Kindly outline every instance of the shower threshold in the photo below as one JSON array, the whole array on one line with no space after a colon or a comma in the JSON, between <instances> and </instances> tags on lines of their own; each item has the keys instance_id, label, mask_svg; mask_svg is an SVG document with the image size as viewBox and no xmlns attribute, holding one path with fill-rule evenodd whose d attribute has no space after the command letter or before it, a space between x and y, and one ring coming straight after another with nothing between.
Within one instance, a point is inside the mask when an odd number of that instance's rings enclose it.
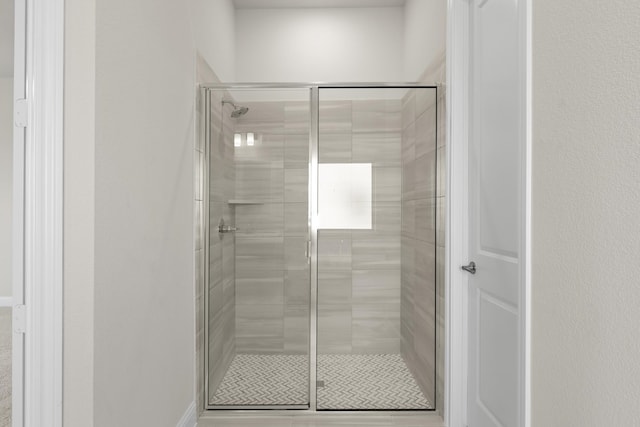
<instances>
[{"instance_id":1,"label":"shower threshold","mask_svg":"<svg viewBox=\"0 0 640 427\"><path fill-rule=\"evenodd\" d=\"M261 410L257 411L207 411L198 418L198 427L236 427L240 425L253 426L276 426L280 427L315 426L333 425L340 426L369 426L392 427L409 426L432 427L446 427L443 418L435 412L415 411L400 412L396 411L372 411L368 412L362 411L355 412L347 411L300 411Z\"/></svg>"}]
</instances>

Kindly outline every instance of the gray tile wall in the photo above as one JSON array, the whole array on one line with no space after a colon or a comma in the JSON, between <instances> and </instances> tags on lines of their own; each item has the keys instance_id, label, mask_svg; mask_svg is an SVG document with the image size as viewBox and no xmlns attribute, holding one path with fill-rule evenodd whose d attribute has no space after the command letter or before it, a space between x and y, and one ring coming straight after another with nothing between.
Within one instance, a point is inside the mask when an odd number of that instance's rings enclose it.
<instances>
[{"instance_id":1,"label":"gray tile wall","mask_svg":"<svg viewBox=\"0 0 640 427\"><path fill-rule=\"evenodd\" d=\"M196 283L195 282L196 326L196 359L197 381L197 405L198 411L204 410L205 406L204 392L205 388L204 349L204 291L205 287L204 280L204 221L204 169L205 165L204 148L205 141L203 113L203 99L198 91L196 107L197 135L194 150L194 233L195 250L194 264ZM202 58L197 56L197 83L203 83L209 81L217 81L214 73Z\"/></svg>"},{"instance_id":2,"label":"gray tile wall","mask_svg":"<svg viewBox=\"0 0 640 427\"><path fill-rule=\"evenodd\" d=\"M423 392L430 401L435 401L436 361L436 276L437 264L436 260L437 246L436 220L439 210L437 169L436 108L436 91L432 89L416 89L409 92L402 101L402 219L401 304L401 353L409 368L416 378Z\"/></svg>"},{"instance_id":3,"label":"gray tile wall","mask_svg":"<svg viewBox=\"0 0 640 427\"><path fill-rule=\"evenodd\" d=\"M446 85L438 86L437 105L437 157L436 161L437 167L437 191L436 204L437 208L436 223L436 348L436 410L443 415L444 407L443 393L444 389L445 325L445 275L444 271L445 261L445 231L446 225L447 149ZM442 83L446 82L446 54L444 50L424 72L419 81L429 84L436 82Z\"/></svg>"},{"instance_id":4,"label":"gray tile wall","mask_svg":"<svg viewBox=\"0 0 640 427\"><path fill-rule=\"evenodd\" d=\"M236 121L236 132L242 133L253 132L257 137L256 145L236 147L234 157L236 198L252 204L235 204L236 244L236 349L238 353L308 354L310 274L305 252L308 235L308 167L310 111L307 102L253 102L242 104L249 107L249 112Z\"/></svg>"},{"instance_id":5,"label":"gray tile wall","mask_svg":"<svg viewBox=\"0 0 640 427\"><path fill-rule=\"evenodd\" d=\"M234 129L234 121L229 116L232 106L220 104L225 92L212 90L211 99L211 145L208 150L209 158L209 227L210 231L209 246L209 268L209 278L206 290L209 294L208 326L209 330L209 395L213 395L235 355L237 343L236 336L236 304L237 284L235 266L236 241L233 233L223 234L217 232L218 223L222 218L226 224L234 224L234 207L227 202L235 197L235 177L233 137Z\"/></svg>"},{"instance_id":6,"label":"gray tile wall","mask_svg":"<svg viewBox=\"0 0 640 427\"><path fill-rule=\"evenodd\" d=\"M400 353L400 335L401 221L401 101L367 100L363 101L321 101L320 107L319 163L372 163L373 225L372 230L319 230L318 239L318 352L323 353Z\"/></svg>"},{"instance_id":7,"label":"gray tile wall","mask_svg":"<svg viewBox=\"0 0 640 427\"><path fill-rule=\"evenodd\" d=\"M210 209L212 218L224 214L226 220L231 219L231 213L226 206L225 198L233 196L233 164L228 145L220 135L221 124L220 117L220 105L221 93L213 94L212 113L207 122L204 116L204 101L198 91L196 107L198 129L194 154L195 171L194 180L195 201L194 212L195 234L196 356L197 380L197 406L200 411L205 409L205 381L209 382L210 389L215 390L234 354L234 322L234 281L233 240L221 240L213 233L209 248L209 259L205 259L205 221L215 222L206 218L205 197L207 168L210 166ZM220 81L205 61L198 55L196 71L197 83L213 83ZM209 295L210 307L208 322L209 332L209 377L205 378L205 316L204 297L207 291ZM211 147L207 150L205 136L205 127L208 123L211 127L213 137ZM205 266L208 261L210 270L209 283L205 283ZM227 139L232 129L226 128ZM210 165L206 157L210 152ZM224 184L231 181L231 187Z\"/></svg>"}]
</instances>

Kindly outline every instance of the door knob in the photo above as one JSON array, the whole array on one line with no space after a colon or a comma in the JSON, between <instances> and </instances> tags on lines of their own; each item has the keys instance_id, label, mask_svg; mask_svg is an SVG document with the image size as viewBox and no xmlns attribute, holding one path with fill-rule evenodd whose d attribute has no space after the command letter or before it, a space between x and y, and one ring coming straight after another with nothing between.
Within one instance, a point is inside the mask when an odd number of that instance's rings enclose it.
<instances>
[{"instance_id":1,"label":"door knob","mask_svg":"<svg viewBox=\"0 0 640 427\"><path fill-rule=\"evenodd\" d=\"M461 266L461 269L468 272L472 274L476 274L476 266L475 262L471 261L468 265L465 265Z\"/></svg>"}]
</instances>

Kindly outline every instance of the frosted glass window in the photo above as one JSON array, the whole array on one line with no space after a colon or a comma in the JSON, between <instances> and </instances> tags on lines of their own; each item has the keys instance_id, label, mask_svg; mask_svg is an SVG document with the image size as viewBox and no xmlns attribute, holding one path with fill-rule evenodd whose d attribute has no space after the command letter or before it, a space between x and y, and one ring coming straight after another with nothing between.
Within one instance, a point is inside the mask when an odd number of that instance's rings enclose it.
<instances>
[{"instance_id":1,"label":"frosted glass window","mask_svg":"<svg viewBox=\"0 0 640 427\"><path fill-rule=\"evenodd\" d=\"M321 163L319 167L318 210L318 218L319 228L326 229L372 229L372 163L356 163L352 164L344 163Z\"/></svg>"}]
</instances>

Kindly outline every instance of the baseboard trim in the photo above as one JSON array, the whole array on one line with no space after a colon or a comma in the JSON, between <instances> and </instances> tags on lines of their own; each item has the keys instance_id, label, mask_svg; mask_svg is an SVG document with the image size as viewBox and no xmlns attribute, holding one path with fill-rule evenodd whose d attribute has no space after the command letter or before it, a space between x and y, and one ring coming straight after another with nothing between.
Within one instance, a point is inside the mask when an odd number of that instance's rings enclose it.
<instances>
[{"instance_id":1,"label":"baseboard trim","mask_svg":"<svg viewBox=\"0 0 640 427\"><path fill-rule=\"evenodd\" d=\"M196 404L194 400L189 406L181 418L176 427L197 427L197 421Z\"/></svg>"},{"instance_id":2,"label":"baseboard trim","mask_svg":"<svg viewBox=\"0 0 640 427\"><path fill-rule=\"evenodd\" d=\"M0 307L12 307L13 303L12 297L0 297Z\"/></svg>"}]
</instances>

